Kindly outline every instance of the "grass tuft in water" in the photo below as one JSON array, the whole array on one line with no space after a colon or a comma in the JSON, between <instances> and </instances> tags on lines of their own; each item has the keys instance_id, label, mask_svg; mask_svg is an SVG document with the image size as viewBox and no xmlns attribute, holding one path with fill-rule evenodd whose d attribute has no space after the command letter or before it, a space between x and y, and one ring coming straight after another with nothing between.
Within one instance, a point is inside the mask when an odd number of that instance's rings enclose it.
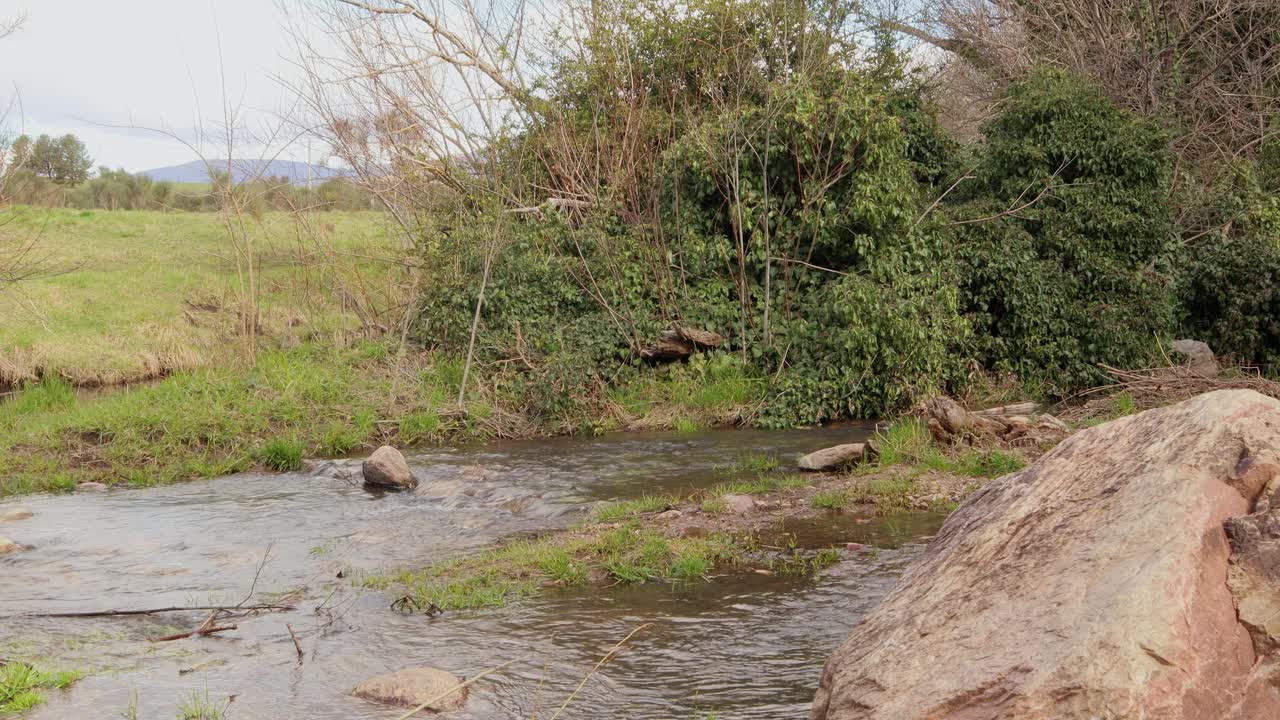
<instances>
[{"instance_id":1,"label":"grass tuft in water","mask_svg":"<svg viewBox=\"0 0 1280 720\"><path fill-rule=\"evenodd\" d=\"M445 610L500 606L533 594L546 585L562 587L583 586L592 581L621 584L691 580L706 575L715 565L733 561L746 547L730 535L720 534L697 538L669 538L634 521L622 526L585 535L554 536L514 542L473 555L438 563L420 570L369 578L363 584L376 588L404 587L422 608L432 603Z\"/></svg>"},{"instance_id":2,"label":"grass tuft in water","mask_svg":"<svg viewBox=\"0 0 1280 720\"><path fill-rule=\"evenodd\" d=\"M226 711L230 704L230 700L221 706L210 698L207 686L202 691L193 691L178 705L177 720L224 720L226 716Z\"/></svg>"},{"instance_id":3,"label":"grass tuft in water","mask_svg":"<svg viewBox=\"0 0 1280 720\"><path fill-rule=\"evenodd\" d=\"M598 522L613 522L628 519L643 514L665 510L679 503L679 498L672 495L647 495L636 499L612 502L599 505L595 507L592 513L593 519Z\"/></svg>"},{"instance_id":4,"label":"grass tuft in water","mask_svg":"<svg viewBox=\"0 0 1280 720\"><path fill-rule=\"evenodd\" d=\"M10 661L0 667L0 715L21 713L35 707L46 700L40 690L67 688L81 677L81 673L68 671L44 672L24 662Z\"/></svg>"}]
</instances>

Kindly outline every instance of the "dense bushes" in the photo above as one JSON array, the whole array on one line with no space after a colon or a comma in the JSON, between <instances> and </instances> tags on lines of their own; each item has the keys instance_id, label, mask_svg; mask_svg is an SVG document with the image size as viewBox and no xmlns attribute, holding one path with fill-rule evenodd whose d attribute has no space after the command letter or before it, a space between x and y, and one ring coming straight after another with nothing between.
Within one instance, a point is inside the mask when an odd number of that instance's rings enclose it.
<instances>
[{"instance_id":1,"label":"dense bushes","mask_svg":"<svg viewBox=\"0 0 1280 720\"><path fill-rule=\"evenodd\" d=\"M1180 329L1253 359L1280 355L1280 292L1273 283L1280 266L1280 211L1250 212L1223 243L1197 244L1189 255L1178 241L1167 134L1115 104L1091 83L1048 69L1013 83L979 143L963 148L941 130L922 84L905 71L889 44L861 54L834 40L834 29L815 20L795 45L757 42L796 18L781 12L755 19L775 4L702 2L685 16L618 14L619 37L631 37L653 73L638 78L619 72L607 42L594 46L601 62L565 61L545 78L544 101L557 111L501 141L503 173L483 179L484 193L461 193L433 212L422 246L429 273L417 333L424 343L460 353L468 350L474 311L485 287L474 351L486 383L507 393L528 415L564 428L600 412L611 389L648 373L636 352L672 324L714 331L729 339L725 352L765 395L752 409L756 423L781 426L878 415L904 408L923 394L958 389L979 369L1014 373L1052 397L1104 380L1100 365L1141 366L1158 359L1158 347ZM536 198L514 216L486 199L507 192ZM557 205L565 197L591 201Z\"/></svg>"},{"instance_id":2,"label":"dense bushes","mask_svg":"<svg viewBox=\"0 0 1280 720\"><path fill-rule=\"evenodd\" d=\"M973 323L976 355L985 367L1016 372L1026 378L1044 378L1052 391L1060 392L1102 381L1099 362L1118 367L1144 366L1153 356L1157 340L1171 330L1171 304L1159 272L1168 256L1172 234L1167 185L1165 140L1158 130L1108 102L1097 87L1057 72L1041 72L1012 86L1001 112L986 128L975 182L950 215L961 224L953 225L963 310Z\"/></svg>"},{"instance_id":3,"label":"dense bushes","mask_svg":"<svg viewBox=\"0 0 1280 720\"><path fill-rule=\"evenodd\" d=\"M1198 240L1185 249L1178 278L1177 290L1182 328L1190 335L1204 340L1219 352L1233 356L1236 360L1274 365L1280 362L1280 201L1255 195L1243 211L1234 215L1235 220L1217 232Z\"/></svg>"}]
</instances>

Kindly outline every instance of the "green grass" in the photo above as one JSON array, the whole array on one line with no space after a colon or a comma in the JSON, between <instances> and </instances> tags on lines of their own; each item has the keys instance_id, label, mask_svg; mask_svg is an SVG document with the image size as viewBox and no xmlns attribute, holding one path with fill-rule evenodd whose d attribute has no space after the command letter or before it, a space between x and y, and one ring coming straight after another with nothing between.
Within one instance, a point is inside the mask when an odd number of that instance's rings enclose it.
<instances>
[{"instance_id":1,"label":"green grass","mask_svg":"<svg viewBox=\"0 0 1280 720\"><path fill-rule=\"evenodd\" d=\"M878 434L876 442L879 449L878 462L864 467L866 472L872 472L895 465L908 465L920 468L978 478L993 478L1014 472L1025 466L1025 461L1020 455L997 448L971 448L944 450L934 443L924 423L916 418L906 418L891 423L887 429Z\"/></svg>"},{"instance_id":2,"label":"green grass","mask_svg":"<svg viewBox=\"0 0 1280 720\"><path fill-rule=\"evenodd\" d=\"M598 522L613 522L630 518L642 514L662 511L679 503L681 499L672 495L647 495L636 499L607 503L594 507L592 514L594 519Z\"/></svg>"},{"instance_id":3,"label":"green grass","mask_svg":"<svg viewBox=\"0 0 1280 720\"><path fill-rule=\"evenodd\" d=\"M703 428L748 419L765 396L766 384L764 379L751 376L739 356L725 353L696 354L687 364L674 364L645 375L627 384L608 390L610 399L634 418L638 427L671 427L681 432L693 432Z\"/></svg>"},{"instance_id":4,"label":"green grass","mask_svg":"<svg viewBox=\"0 0 1280 720\"><path fill-rule=\"evenodd\" d=\"M83 398L63 397L46 382L23 391L15 401L0 404L0 467L7 469L0 481L0 496L29 492L70 490L78 480L146 486L242 471L259 462L277 469L297 469L303 456L338 454L373 445L398 431L393 421L423 411L429 393L402 380L392 397L393 361L362 361L362 345L342 352L317 346L304 346L290 350L264 352L256 367L207 368L180 373L150 385ZM458 436L484 432L481 427L452 427Z\"/></svg>"},{"instance_id":5,"label":"green grass","mask_svg":"<svg viewBox=\"0 0 1280 720\"><path fill-rule=\"evenodd\" d=\"M81 673L64 671L54 672L45 672L25 663L14 661L0 666L0 715L14 714L26 711L44 702L43 690L67 688L81 677Z\"/></svg>"},{"instance_id":6,"label":"green grass","mask_svg":"<svg viewBox=\"0 0 1280 720\"><path fill-rule=\"evenodd\" d=\"M102 385L153 378L171 371L219 364L240 352L241 342L227 342L227 331L235 326L238 281L227 236L216 213L140 211L94 211L86 213L68 209L19 208L5 232L39 239L34 252L54 274L25 281L19 291L0 294L0 387L44 376L62 376L77 385ZM269 340L297 343L360 327L357 319L333 284L353 281L385 307L392 265L369 258L393 253L393 242L379 213L325 212L305 229L284 213L267 213L255 238L262 323Z\"/></svg>"},{"instance_id":7,"label":"green grass","mask_svg":"<svg viewBox=\"0 0 1280 720\"><path fill-rule=\"evenodd\" d=\"M740 541L723 533L699 538L669 538L654 530L632 522L620 527L583 534L555 535L533 540L517 541L473 555L439 563L423 569L367 579L364 585L381 589L403 587L423 608L432 603L445 610L498 606L536 593L548 582L563 587L583 586L595 575L607 577L608 582L619 584L686 581L702 577L718 564L732 561L745 547Z\"/></svg>"},{"instance_id":8,"label":"green grass","mask_svg":"<svg viewBox=\"0 0 1280 720\"><path fill-rule=\"evenodd\" d=\"M785 475L768 474L763 472L758 474L753 478L727 482L718 484L704 492L704 496L708 498L717 498L728 494L749 495L759 495L807 487L810 483L810 479L802 475L789 474Z\"/></svg>"},{"instance_id":9,"label":"green grass","mask_svg":"<svg viewBox=\"0 0 1280 720\"><path fill-rule=\"evenodd\" d=\"M261 459L268 468L278 471L297 471L302 467L305 448L304 444L300 439L294 438L282 439L278 438L268 441L264 446L260 454Z\"/></svg>"},{"instance_id":10,"label":"green grass","mask_svg":"<svg viewBox=\"0 0 1280 720\"><path fill-rule=\"evenodd\" d=\"M810 501L812 506L819 509L836 510L841 510L849 504L850 499L847 493L841 490L819 492L812 496Z\"/></svg>"}]
</instances>

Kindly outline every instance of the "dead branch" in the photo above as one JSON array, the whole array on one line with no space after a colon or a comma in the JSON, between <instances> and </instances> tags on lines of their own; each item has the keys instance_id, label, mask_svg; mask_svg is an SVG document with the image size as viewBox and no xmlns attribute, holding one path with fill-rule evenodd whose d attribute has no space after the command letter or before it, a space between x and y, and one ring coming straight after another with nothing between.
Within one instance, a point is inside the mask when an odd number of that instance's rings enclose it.
<instances>
[{"instance_id":1,"label":"dead branch","mask_svg":"<svg viewBox=\"0 0 1280 720\"><path fill-rule=\"evenodd\" d=\"M8 617L43 618L89 618L135 616L168 613L172 612L211 611L220 612L243 611L265 612L270 611L290 611L295 609L294 605L265 604L247 606L243 605L231 606L196 606L174 607L128 610L112 610L58 613L40 613L26 614Z\"/></svg>"},{"instance_id":2,"label":"dead branch","mask_svg":"<svg viewBox=\"0 0 1280 720\"><path fill-rule=\"evenodd\" d=\"M219 626L207 624L197 629L192 631L165 636L153 639L152 642L166 642L196 636L205 636L223 631L236 630L238 626L234 625Z\"/></svg>"},{"instance_id":3,"label":"dead branch","mask_svg":"<svg viewBox=\"0 0 1280 720\"><path fill-rule=\"evenodd\" d=\"M295 647L298 665L302 665L304 661L304 654L297 636L290 623L286 623L286 627Z\"/></svg>"}]
</instances>

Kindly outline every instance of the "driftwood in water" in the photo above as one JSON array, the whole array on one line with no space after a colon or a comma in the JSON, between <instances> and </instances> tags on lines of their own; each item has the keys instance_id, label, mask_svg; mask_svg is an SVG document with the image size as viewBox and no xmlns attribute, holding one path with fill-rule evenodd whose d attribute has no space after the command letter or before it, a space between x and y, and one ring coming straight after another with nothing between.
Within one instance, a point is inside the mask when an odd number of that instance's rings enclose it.
<instances>
[{"instance_id":1,"label":"driftwood in water","mask_svg":"<svg viewBox=\"0 0 1280 720\"><path fill-rule=\"evenodd\" d=\"M1034 403L1020 403L977 411L969 411L951 398L939 396L924 401L922 407L930 432L935 439L946 444L979 442L992 440L1012 444L1031 445L1046 441L1060 440L1070 433L1066 425L1052 415L1044 414L1037 415L1038 406Z\"/></svg>"},{"instance_id":2,"label":"driftwood in water","mask_svg":"<svg viewBox=\"0 0 1280 720\"><path fill-rule=\"evenodd\" d=\"M717 333L691 328L677 326L670 330L663 331L656 342L640 350L639 354L642 359L654 362L670 362L687 358L695 352L716 348L723 344L725 339Z\"/></svg>"}]
</instances>

